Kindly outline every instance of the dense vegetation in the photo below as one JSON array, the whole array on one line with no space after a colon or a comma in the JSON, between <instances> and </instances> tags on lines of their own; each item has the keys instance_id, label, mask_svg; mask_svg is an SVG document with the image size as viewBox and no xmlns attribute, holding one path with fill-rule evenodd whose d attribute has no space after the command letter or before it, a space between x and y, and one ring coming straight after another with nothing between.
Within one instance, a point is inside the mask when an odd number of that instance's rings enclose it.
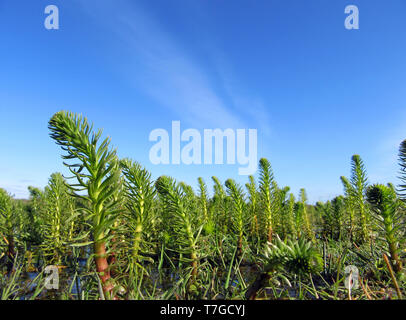
<instances>
[{"instance_id":1,"label":"dense vegetation","mask_svg":"<svg viewBox=\"0 0 406 320\"><path fill-rule=\"evenodd\" d=\"M230 179L223 183L213 176L214 189L211 197L203 178L198 178L197 193L191 186L167 176L162 176L153 181L149 172L138 163L128 159L119 159L108 138L103 140L101 131L95 131L85 118L68 112L57 112L49 122L50 136L61 147L65 164L72 176L65 179L60 173L52 174L44 191L30 186L30 200L15 200L5 191L0 188L0 241L1 271L0 294L2 299L396 299L405 294L404 262L405 258L406 140L401 144L399 159L401 181L396 185L369 184L364 163L358 154L352 157L350 178L341 177L345 193L325 203L308 204L306 191L302 188L297 199L288 188L277 185L269 160L262 158L259 163L259 179L250 176L244 187ZM58 266L60 276L59 289L46 289L44 269L49 265ZM348 265L356 266L359 271L358 279L345 272ZM347 285L358 281L358 286Z\"/></svg>"}]
</instances>

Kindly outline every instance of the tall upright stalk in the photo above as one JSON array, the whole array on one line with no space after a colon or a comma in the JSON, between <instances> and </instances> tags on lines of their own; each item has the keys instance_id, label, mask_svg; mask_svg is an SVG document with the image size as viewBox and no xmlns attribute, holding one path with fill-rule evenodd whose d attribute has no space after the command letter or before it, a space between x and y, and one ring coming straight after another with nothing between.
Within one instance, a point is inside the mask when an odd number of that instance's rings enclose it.
<instances>
[{"instance_id":1,"label":"tall upright stalk","mask_svg":"<svg viewBox=\"0 0 406 320\"><path fill-rule=\"evenodd\" d=\"M12 272L14 264L14 259L16 254L15 249L15 236L14 232L15 222L15 216L13 212L12 200L10 196L5 190L0 188L0 233L2 233L5 240L7 244L7 273Z\"/></svg>"},{"instance_id":2,"label":"tall upright stalk","mask_svg":"<svg viewBox=\"0 0 406 320\"><path fill-rule=\"evenodd\" d=\"M125 159L120 162L125 178L125 196L127 200L125 205L127 209L125 216L130 233L132 237L132 261L133 265L138 265L141 259L140 254L139 255L144 239L144 234L148 231L151 226L151 210L155 193L150 174L146 169L142 168L139 164L128 159Z\"/></svg>"},{"instance_id":3,"label":"tall upright stalk","mask_svg":"<svg viewBox=\"0 0 406 320\"><path fill-rule=\"evenodd\" d=\"M241 186L237 185L233 179L229 179L225 182L227 189L228 193L231 198L233 205L232 218L233 216L233 228L237 235L237 240L238 256L241 257L242 253L243 240L244 232L244 214L246 205L243 193Z\"/></svg>"},{"instance_id":4,"label":"tall upright stalk","mask_svg":"<svg viewBox=\"0 0 406 320\"><path fill-rule=\"evenodd\" d=\"M274 183L274 178L271 166L268 160L264 158L261 158L259 164L260 176L259 180L260 182L259 187L262 207L264 211L266 220L267 237L267 241L271 242L272 240L274 230L273 229L274 210L273 209L274 186L273 181Z\"/></svg>"},{"instance_id":5,"label":"tall upright stalk","mask_svg":"<svg viewBox=\"0 0 406 320\"><path fill-rule=\"evenodd\" d=\"M165 227L170 235L172 236L172 250L178 250L181 255L185 254L189 256L188 259L190 261L191 271L191 278L189 282L189 287L195 283L198 273L199 256L197 248L198 247L197 242L200 234L201 228L197 229L192 220L193 219L192 214L188 209L186 199L186 194L182 191L180 186L171 178L166 176L160 176L155 183L155 187L165 206L164 217L165 223Z\"/></svg>"},{"instance_id":6,"label":"tall upright stalk","mask_svg":"<svg viewBox=\"0 0 406 320\"><path fill-rule=\"evenodd\" d=\"M367 176L364 164L362 160L359 155L354 155L352 158L352 172L351 181L353 197L355 204L357 210L359 215L361 228L361 240L367 241L370 235L369 225L369 213L366 204L365 194L368 184Z\"/></svg>"},{"instance_id":7,"label":"tall upright stalk","mask_svg":"<svg viewBox=\"0 0 406 320\"><path fill-rule=\"evenodd\" d=\"M376 184L368 188L367 192L368 202L371 204L373 211L376 215L378 226L384 231L384 235L388 248L392 265L395 272L398 273L402 270L402 264L398 254L399 248L399 232L402 225L401 219L400 204L393 186L388 186Z\"/></svg>"},{"instance_id":8,"label":"tall upright stalk","mask_svg":"<svg viewBox=\"0 0 406 320\"><path fill-rule=\"evenodd\" d=\"M250 213L249 217L250 227L250 231L252 236L259 240L259 227L258 216L257 211L258 193L254 177L251 174L249 177L249 183L246 183L246 187L249 195L249 209Z\"/></svg>"},{"instance_id":9,"label":"tall upright stalk","mask_svg":"<svg viewBox=\"0 0 406 320\"><path fill-rule=\"evenodd\" d=\"M351 184L350 183L346 177L342 176L340 178L344 187L344 194L345 196L344 201L349 222L348 225L348 230L350 241L353 242L353 238L355 227L355 204L353 199L352 188Z\"/></svg>"},{"instance_id":10,"label":"tall upright stalk","mask_svg":"<svg viewBox=\"0 0 406 320\"><path fill-rule=\"evenodd\" d=\"M208 207L207 191L207 187L203 179L204 178L199 177L198 179L199 191L199 200L200 206L202 213L203 218L205 223L209 222L208 210L207 205Z\"/></svg>"},{"instance_id":11,"label":"tall upright stalk","mask_svg":"<svg viewBox=\"0 0 406 320\"><path fill-rule=\"evenodd\" d=\"M88 208L83 208L87 220L91 222L93 237L96 268L101 280L104 293L107 298L111 297L112 285L107 252L110 232L118 212L116 199L113 195L119 190L120 173L116 151L109 148L110 141L108 137L100 143L101 129L97 133L93 133L93 126L88 123L87 119L73 113L61 111L55 114L49 122L50 135L66 154L61 157L66 160L76 159L77 163L64 163L77 181L69 185L72 195L84 200L88 204Z\"/></svg>"},{"instance_id":12,"label":"tall upright stalk","mask_svg":"<svg viewBox=\"0 0 406 320\"><path fill-rule=\"evenodd\" d=\"M313 243L315 240L315 236L313 230L311 229L307 206L307 197L306 192L304 188L300 189L300 199L302 214L304 225L305 234L307 235L308 239L312 241Z\"/></svg>"}]
</instances>

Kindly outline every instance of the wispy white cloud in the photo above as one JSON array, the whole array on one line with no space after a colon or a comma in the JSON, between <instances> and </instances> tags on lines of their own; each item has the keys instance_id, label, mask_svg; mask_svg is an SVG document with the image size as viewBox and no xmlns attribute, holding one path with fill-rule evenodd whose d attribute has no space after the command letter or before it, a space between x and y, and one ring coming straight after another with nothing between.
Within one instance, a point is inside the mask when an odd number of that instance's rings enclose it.
<instances>
[{"instance_id":1,"label":"wispy white cloud","mask_svg":"<svg viewBox=\"0 0 406 320\"><path fill-rule=\"evenodd\" d=\"M90 1L84 5L91 16L97 19L118 36L127 51L126 60L126 75L134 84L152 97L162 105L173 111L182 119L193 125L199 126L203 125L225 127L246 127L245 121L225 104L222 98L217 94L210 80L210 76L199 63L188 54L182 43L166 31L158 22L153 19L140 7L126 1L120 1L118 5L113 5L121 10L119 16L111 13L115 12L112 4L103 6L99 3L95 4Z\"/></svg>"},{"instance_id":2,"label":"wispy white cloud","mask_svg":"<svg viewBox=\"0 0 406 320\"><path fill-rule=\"evenodd\" d=\"M140 89L155 99L159 104L168 108L185 121L194 126L248 128L261 126L265 134L269 134L269 124L266 109L261 100L248 98L237 93L237 88L233 87L230 80L233 76L224 72L225 69L232 70L232 68L219 60L214 61L214 66L221 78L227 97L222 96L214 85L213 77L198 60L193 58L192 52L188 51L190 47L172 34L166 31L163 25L141 7L127 1L120 1L114 4L103 4L87 1L84 6L91 16L105 25L109 30L113 30L120 39L127 52L124 74ZM208 56L224 56L216 46L206 46ZM202 41L209 41L205 30L202 30ZM119 8L119 14L114 14L114 8Z\"/></svg>"}]
</instances>

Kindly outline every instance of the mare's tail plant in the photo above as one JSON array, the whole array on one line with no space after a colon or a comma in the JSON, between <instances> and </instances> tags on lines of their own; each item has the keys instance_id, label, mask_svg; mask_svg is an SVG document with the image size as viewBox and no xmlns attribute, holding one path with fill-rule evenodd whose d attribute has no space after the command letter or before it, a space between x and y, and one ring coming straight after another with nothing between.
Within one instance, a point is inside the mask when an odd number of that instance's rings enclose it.
<instances>
[{"instance_id":1,"label":"mare's tail plant","mask_svg":"<svg viewBox=\"0 0 406 320\"><path fill-rule=\"evenodd\" d=\"M273 208L274 188L274 177L270 162L266 158L261 158L259 162L260 175L259 180L259 186L261 201L262 209L264 210L265 216L266 233L267 241L271 242L272 240L274 230L273 229L274 212Z\"/></svg>"},{"instance_id":2,"label":"mare's tail plant","mask_svg":"<svg viewBox=\"0 0 406 320\"><path fill-rule=\"evenodd\" d=\"M223 186L217 177L213 176L212 179L214 183L213 189L214 189L213 203L214 211L214 216L213 218L215 222L216 237L218 238L222 233L226 234L229 226L229 220L227 215L228 211L228 200L226 192Z\"/></svg>"},{"instance_id":3,"label":"mare's tail plant","mask_svg":"<svg viewBox=\"0 0 406 320\"><path fill-rule=\"evenodd\" d=\"M280 277L283 272L288 272L296 276L311 276L311 273L317 272L321 270L322 262L321 256L313 246L312 242L303 239L293 240L288 239L283 242L277 235L274 243L269 243L264 252L265 264L262 270L258 274L255 280L248 288L245 294L245 299L255 299L258 291L265 286L266 282L278 271Z\"/></svg>"},{"instance_id":4,"label":"mare's tail plant","mask_svg":"<svg viewBox=\"0 0 406 320\"><path fill-rule=\"evenodd\" d=\"M203 179L204 178L199 177L198 179L199 191L199 199L200 207L202 214L202 218L204 219L203 223L207 223L209 222L208 209L207 189L207 187Z\"/></svg>"},{"instance_id":5,"label":"mare's tail plant","mask_svg":"<svg viewBox=\"0 0 406 320\"><path fill-rule=\"evenodd\" d=\"M371 204L373 212L376 215L378 226L383 232L388 248L393 269L397 274L402 270L402 264L398 254L399 250L400 232L402 225L400 206L400 202L396 194L394 187L390 185L388 186L377 184L368 188L367 193L368 202Z\"/></svg>"},{"instance_id":6,"label":"mare's tail plant","mask_svg":"<svg viewBox=\"0 0 406 320\"><path fill-rule=\"evenodd\" d=\"M234 179L229 179L225 182L226 188L227 186L227 191L231 199L233 206L232 216L233 220L233 227L234 231L237 235L237 247L238 256L241 257L242 253L243 240L244 234L244 214L246 205L243 192L241 186L235 183Z\"/></svg>"},{"instance_id":7,"label":"mare's tail plant","mask_svg":"<svg viewBox=\"0 0 406 320\"><path fill-rule=\"evenodd\" d=\"M163 219L169 235L171 236L172 241L171 245L173 250L178 250L181 255L186 262L190 262L191 276L188 282L189 291L191 290L195 283L198 275L199 257L197 244L202 228L198 228L193 222L193 214L187 206L186 195L182 189L172 178L165 176L160 176L155 183L155 187L165 206Z\"/></svg>"},{"instance_id":8,"label":"mare's tail plant","mask_svg":"<svg viewBox=\"0 0 406 320\"><path fill-rule=\"evenodd\" d=\"M295 236L296 234L295 221L295 198L294 196L291 192L284 208L284 215L285 219L284 220L286 224L286 229L285 227L286 232L285 236Z\"/></svg>"},{"instance_id":9,"label":"mare's tail plant","mask_svg":"<svg viewBox=\"0 0 406 320\"><path fill-rule=\"evenodd\" d=\"M119 161L125 178L125 191L124 191L126 199L125 205L127 209L125 216L132 239L131 262L131 270L136 270L143 258L143 257L140 253L145 237L151 227L151 219L152 217L151 210L153 203L155 192L151 179L151 174L139 164L130 160L127 159Z\"/></svg>"},{"instance_id":10,"label":"mare's tail plant","mask_svg":"<svg viewBox=\"0 0 406 320\"><path fill-rule=\"evenodd\" d=\"M257 211L258 199L258 193L254 177L251 174L249 177L249 183L246 183L246 187L249 195L249 218L248 222L250 223L250 230L251 236L259 242L259 224Z\"/></svg>"},{"instance_id":11,"label":"mare's tail plant","mask_svg":"<svg viewBox=\"0 0 406 320\"><path fill-rule=\"evenodd\" d=\"M74 219L67 220L73 217L74 213L73 204L73 200L68 193L68 188L63 177L60 173L54 173L51 176L44 192L45 206L43 221L43 229L44 241L42 245L46 258L52 263L61 264L67 242L73 238Z\"/></svg>"},{"instance_id":12,"label":"mare's tail plant","mask_svg":"<svg viewBox=\"0 0 406 320\"><path fill-rule=\"evenodd\" d=\"M66 154L61 157L66 160L76 160L76 163L64 163L77 181L69 185L72 195L85 201L89 207L83 209L86 215L86 220L90 220L93 237L96 268L101 280L104 294L107 298L111 297L113 286L108 261L108 244L111 234L111 230L118 212L114 195L119 188L120 172L116 152L108 147L111 139L107 138L100 142L102 131L93 132L93 125L89 125L87 118L68 112L62 111L56 113L49 122L50 135Z\"/></svg>"},{"instance_id":13,"label":"mare's tail plant","mask_svg":"<svg viewBox=\"0 0 406 320\"><path fill-rule=\"evenodd\" d=\"M350 240L352 243L354 234L356 220L355 222L355 202L353 198L354 195L352 191L352 187L350 183L346 177L342 176L340 178L344 187L344 194L345 196L344 201L346 209L346 212L348 216L348 231Z\"/></svg>"},{"instance_id":14,"label":"mare's tail plant","mask_svg":"<svg viewBox=\"0 0 406 320\"><path fill-rule=\"evenodd\" d=\"M359 215L359 220L361 228L360 237L361 241L367 241L370 235L369 224L369 215L368 208L366 204L365 193L368 186L368 181L365 167L363 162L359 155L353 155L351 164L352 168L351 183L352 188L350 189L352 193L352 197L356 210Z\"/></svg>"},{"instance_id":15,"label":"mare's tail plant","mask_svg":"<svg viewBox=\"0 0 406 320\"><path fill-rule=\"evenodd\" d=\"M12 198L5 190L0 188L0 235L6 243L7 247L6 258L7 256L7 272L11 272L13 268L15 255L16 254L15 249L15 216L13 212Z\"/></svg>"},{"instance_id":16,"label":"mare's tail plant","mask_svg":"<svg viewBox=\"0 0 406 320\"><path fill-rule=\"evenodd\" d=\"M310 222L307 205L307 197L306 192L304 188L303 188L301 189L300 190L300 202L301 216L304 223L303 228L307 238L313 242L315 241L315 236L313 230L311 229Z\"/></svg>"}]
</instances>

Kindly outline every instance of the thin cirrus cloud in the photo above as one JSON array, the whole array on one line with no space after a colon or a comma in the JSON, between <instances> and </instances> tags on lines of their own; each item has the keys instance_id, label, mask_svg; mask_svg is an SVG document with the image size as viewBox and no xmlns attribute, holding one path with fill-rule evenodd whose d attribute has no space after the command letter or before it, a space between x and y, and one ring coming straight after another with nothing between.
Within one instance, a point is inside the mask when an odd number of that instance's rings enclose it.
<instances>
[{"instance_id":1,"label":"thin cirrus cloud","mask_svg":"<svg viewBox=\"0 0 406 320\"><path fill-rule=\"evenodd\" d=\"M258 123L258 113L247 112L250 108L241 108L242 98L235 96L231 96L232 106L226 104L221 95L217 93L210 79L210 75L198 61L184 48L184 44L179 42L156 21L138 6L131 5L126 1L120 1L120 15L112 15L113 10L107 5L97 5L96 9L92 2L86 2L85 9L93 18L103 23L104 27L114 31L116 35L124 45L127 51L127 62L123 72L127 78L135 84L138 89L146 93L161 105L169 109L182 119L192 125L197 126L247 128L253 124L262 127L263 123ZM257 109L262 108L264 114L265 110L258 101L254 101ZM249 100L244 102L244 106L251 104ZM108 14L110 19L102 18Z\"/></svg>"}]
</instances>

